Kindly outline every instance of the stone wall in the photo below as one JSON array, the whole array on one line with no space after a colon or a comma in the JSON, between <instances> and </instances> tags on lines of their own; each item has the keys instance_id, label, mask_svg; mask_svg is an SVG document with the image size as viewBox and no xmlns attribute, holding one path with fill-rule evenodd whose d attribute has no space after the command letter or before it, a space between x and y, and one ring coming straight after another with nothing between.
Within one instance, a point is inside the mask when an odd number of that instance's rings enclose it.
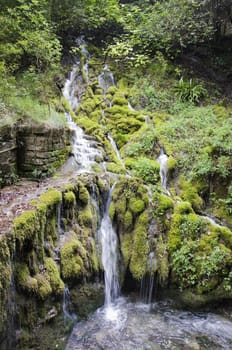
<instances>
[{"instance_id":1,"label":"stone wall","mask_svg":"<svg viewBox=\"0 0 232 350\"><path fill-rule=\"evenodd\" d=\"M26 125L13 125L0 128L0 187L5 185L12 184L15 178L19 175L26 177L31 177L38 178L52 174L67 158L70 150L70 133L68 129L64 128L51 128L41 125L32 126Z\"/></svg>"},{"instance_id":2,"label":"stone wall","mask_svg":"<svg viewBox=\"0 0 232 350\"><path fill-rule=\"evenodd\" d=\"M11 184L13 181L15 177L17 172L16 167L16 127L8 125L4 126L0 129L0 185L2 184L1 183L6 184Z\"/></svg>"},{"instance_id":3,"label":"stone wall","mask_svg":"<svg viewBox=\"0 0 232 350\"><path fill-rule=\"evenodd\" d=\"M32 177L41 177L44 175L52 174L56 168L60 166L68 156L70 141L69 133L68 129L58 128L57 129L44 127L40 125L34 126L22 125L18 127L17 136L17 161L18 171L20 175Z\"/></svg>"}]
</instances>

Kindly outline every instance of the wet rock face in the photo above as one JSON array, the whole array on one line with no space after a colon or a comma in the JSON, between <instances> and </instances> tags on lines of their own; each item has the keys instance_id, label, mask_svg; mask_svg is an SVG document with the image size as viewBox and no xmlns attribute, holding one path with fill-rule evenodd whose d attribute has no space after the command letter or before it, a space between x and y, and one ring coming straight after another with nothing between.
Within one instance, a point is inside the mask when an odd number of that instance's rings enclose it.
<instances>
[{"instance_id":1,"label":"wet rock face","mask_svg":"<svg viewBox=\"0 0 232 350\"><path fill-rule=\"evenodd\" d=\"M17 140L17 164L19 173L25 176L41 177L42 176L53 172L67 157L69 150L69 132L62 128L54 129L38 126L29 126L23 125L18 127Z\"/></svg>"},{"instance_id":2,"label":"wet rock face","mask_svg":"<svg viewBox=\"0 0 232 350\"><path fill-rule=\"evenodd\" d=\"M16 175L16 130L15 126L11 126L7 125L0 129L0 162L1 166L0 173L0 186L1 188L1 184L11 184L13 181Z\"/></svg>"}]
</instances>

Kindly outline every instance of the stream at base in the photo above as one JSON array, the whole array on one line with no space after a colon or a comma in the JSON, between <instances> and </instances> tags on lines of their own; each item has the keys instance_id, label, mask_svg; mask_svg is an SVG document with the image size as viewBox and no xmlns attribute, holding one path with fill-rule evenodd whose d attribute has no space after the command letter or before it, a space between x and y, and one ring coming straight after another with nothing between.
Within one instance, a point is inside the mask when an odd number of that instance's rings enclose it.
<instances>
[{"instance_id":1,"label":"stream at base","mask_svg":"<svg viewBox=\"0 0 232 350\"><path fill-rule=\"evenodd\" d=\"M232 320L211 312L196 312L182 311L174 308L171 301L156 302L151 305L140 303L133 303L124 298L120 298L108 308L104 307L97 310L87 321L78 323L75 326L67 344L66 350L159 350L164 349L169 350L217 350L221 349L232 350Z\"/></svg>"}]
</instances>

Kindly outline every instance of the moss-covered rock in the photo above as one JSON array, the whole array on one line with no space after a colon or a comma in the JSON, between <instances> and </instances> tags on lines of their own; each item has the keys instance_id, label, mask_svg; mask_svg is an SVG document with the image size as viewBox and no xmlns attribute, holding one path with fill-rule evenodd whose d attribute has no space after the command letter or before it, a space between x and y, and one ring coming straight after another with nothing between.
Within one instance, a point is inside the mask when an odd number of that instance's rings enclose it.
<instances>
[{"instance_id":1,"label":"moss-covered rock","mask_svg":"<svg viewBox=\"0 0 232 350\"><path fill-rule=\"evenodd\" d=\"M47 277L50 283L53 293L57 294L58 295L62 294L62 293L64 289L64 284L60 277L60 273L57 265L53 259L51 258L45 258L44 264L46 272Z\"/></svg>"},{"instance_id":2,"label":"moss-covered rock","mask_svg":"<svg viewBox=\"0 0 232 350\"><path fill-rule=\"evenodd\" d=\"M131 211L134 215L136 215L144 211L145 205L142 199L139 199L135 197L131 197L129 200L128 206Z\"/></svg>"},{"instance_id":3,"label":"moss-covered rock","mask_svg":"<svg viewBox=\"0 0 232 350\"><path fill-rule=\"evenodd\" d=\"M179 181L180 190L180 194L184 201L188 201L192 206L195 211L200 212L202 211L203 204L203 200L202 199L198 194L196 187L192 184L184 179L182 176Z\"/></svg>"},{"instance_id":4,"label":"moss-covered rock","mask_svg":"<svg viewBox=\"0 0 232 350\"><path fill-rule=\"evenodd\" d=\"M173 200L168 196L161 194L158 195L156 194L155 193L154 200L157 201L157 207L155 211L156 215L158 216L162 216L166 214L168 212L172 212L174 205Z\"/></svg>"},{"instance_id":5,"label":"moss-covered rock","mask_svg":"<svg viewBox=\"0 0 232 350\"><path fill-rule=\"evenodd\" d=\"M146 212L144 212L138 217L133 233L133 247L131 253L131 258L129 267L132 274L134 278L140 280L145 274L147 270L147 262L149 253L149 249L147 233L148 220L148 216Z\"/></svg>"},{"instance_id":6,"label":"moss-covered rock","mask_svg":"<svg viewBox=\"0 0 232 350\"><path fill-rule=\"evenodd\" d=\"M83 205L84 205L88 204L89 200L89 193L86 187L80 182L78 182L78 200L80 200Z\"/></svg>"},{"instance_id":7,"label":"moss-covered rock","mask_svg":"<svg viewBox=\"0 0 232 350\"><path fill-rule=\"evenodd\" d=\"M85 271L84 264L84 259L85 261L87 255L86 251L80 241L74 236L70 236L63 245L60 252L61 260L61 271L62 275L65 280L70 279L78 279L83 276Z\"/></svg>"},{"instance_id":8,"label":"moss-covered rock","mask_svg":"<svg viewBox=\"0 0 232 350\"><path fill-rule=\"evenodd\" d=\"M78 222L81 226L90 227L92 226L93 222L93 215L90 206L86 206L85 208L79 210L77 215Z\"/></svg>"}]
</instances>

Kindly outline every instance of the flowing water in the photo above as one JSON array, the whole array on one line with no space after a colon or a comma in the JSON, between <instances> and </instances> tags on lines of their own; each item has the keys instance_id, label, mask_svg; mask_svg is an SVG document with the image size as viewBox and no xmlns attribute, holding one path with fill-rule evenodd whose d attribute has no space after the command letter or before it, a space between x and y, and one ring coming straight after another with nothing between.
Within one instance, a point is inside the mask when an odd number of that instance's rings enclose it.
<instances>
[{"instance_id":1,"label":"flowing water","mask_svg":"<svg viewBox=\"0 0 232 350\"><path fill-rule=\"evenodd\" d=\"M70 292L68 287L66 285L63 292L63 297L62 308L65 321L68 320L74 322L78 319L77 318L76 314L72 313L70 310Z\"/></svg>"},{"instance_id":2,"label":"flowing water","mask_svg":"<svg viewBox=\"0 0 232 350\"><path fill-rule=\"evenodd\" d=\"M95 350L159 350L163 349L168 350L217 350L221 349L228 350L232 350L232 322L221 316L213 313L199 312L188 312L175 309L169 301L153 303L151 309L148 305L141 303L132 303L121 297L113 307L118 318L114 320L106 320L104 308L98 309L86 322L82 322L76 325L69 340L66 350L84 350L88 349Z\"/></svg>"},{"instance_id":3,"label":"flowing water","mask_svg":"<svg viewBox=\"0 0 232 350\"><path fill-rule=\"evenodd\" d=\"M221 228L226 227L219 224L212 218L208 216L201 216L202 218L206 220L212 225L216 227L220 227Z\"/></svg>"},{"instance_id":4,"label":"flowing water","mask_svg":"<svg viewBox=\"0 0 232 350\"><path fill-rule=\"evenodd\" d=\"M125 167L124 163L121 157L120 153L114 140L110 134L109 135L109 132L107 136L110 142L112 147L115 152L118 159L122 166Z\"/></svg>"},{"instance_id":5,"label":"flowing water","mask_svg":"<svg viewBox=\"0 0 232 350\"><path fill-rule=\"evenodd\" d=\"M103 89L104 93L105 94L110 86L115 86L115 83L113 74L109 68L107 64L106 64L103 69L101 73L99 74L98 79L99 86Z\"/></svg>"},{"instance_id":6,"label":"flowing water","mask_svg":"<svg viewBox=\"0 0 232 350\"><path fill-rule=\"evenodd\" d=\"M88 137L80 127L76 124L72 118L71 114L67 112L66 117L67 123L72 135L72 147L73 161L71 165L71 171L75 170L79 173L92 171L92 166L96 163L96 159L102 159L102 153L97 147L97 142L93 139ZM73 111L77 108L80 102L82 94L85 90L85 83L81 71L81 61L77 59L77 62L74 66L71 72L69 77L66 81L63 90L63 94L70 106ZM82 43L82 53L86 58L86 62L83 68L85 72L86 79L88 80L88 66L89 54L83 43Z\"/></svg>"},{"instance_id":7,"label":"flowing water","mask_svg":"<svg viewBox=\"0 0 232 350\"><path fill-rule=\"evenodd\" d=\"M161 149L160 154L157 160L159 162L160 166L160 173L161 185L167 194L170 195L170 194L167 188L167 164L168 158L167 154L165 154L163 149Z\"/></svg>"},{"instance_id":8,"label":"flowing water","mask_svg":"<svg viewBox=\"0 0 232 350\"><path fill-rule=\"evenodd\" d=\"M102 264L104 269L105 291L105 304L106 308L110 308L113 301L115 301L119 294L118 269L118 251L117 247L118 243L117 235L112 225L111 220L108 213L112 194L114 186L113 186L110 191L107 202L106 207L98 234L100 239L102 251L101 254L102 260Z\"/></svg>"}]
</instances>

